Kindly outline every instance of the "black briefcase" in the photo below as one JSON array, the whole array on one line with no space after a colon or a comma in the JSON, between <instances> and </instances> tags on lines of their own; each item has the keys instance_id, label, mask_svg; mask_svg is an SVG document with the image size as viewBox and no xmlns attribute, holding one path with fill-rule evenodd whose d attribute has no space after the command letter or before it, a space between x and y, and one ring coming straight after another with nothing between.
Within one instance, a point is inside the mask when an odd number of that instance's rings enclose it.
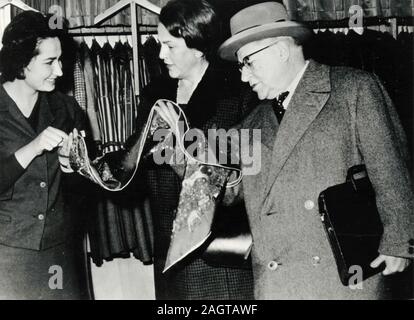
<instances>
[{"instance_id":1,"label":"black briefcase","mask_svg":"<svg viewBox=\"0 0 414 320\"><path fill-rule=\"evenodd\" d=\"M358 283L358 280L364 280L384 270L385 265L383 264L374 269L370 267L370 263L379 256L378 248L383 232L383 226L377 208L375 198L375 192L368 177L366 170L365 165L357 165L348 170L347 178L345 183L330 187L321 193L319 197L319 209L322 221L331 246L336 262L341 282L346 286ZM362 270L362 274L356 274Z\"/></svg>"}]
</instances>

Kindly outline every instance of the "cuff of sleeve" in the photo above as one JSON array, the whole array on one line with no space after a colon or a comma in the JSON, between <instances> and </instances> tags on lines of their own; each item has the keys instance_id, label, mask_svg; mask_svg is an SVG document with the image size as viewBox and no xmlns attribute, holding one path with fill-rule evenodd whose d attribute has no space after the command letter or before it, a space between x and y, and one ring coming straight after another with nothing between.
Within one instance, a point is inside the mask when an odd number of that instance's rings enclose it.
<instances>
[{"instance_id":1,"label":"cuff of sleeve","mask_svg":"<svg viewBox=\"0 0 414 320\"><path fill-rule=\"evenodd\" d=\"M19 175L19 176L24 173L25 170L21 165L14 154L8 159L10 160L9 165L9 169L11 173L12 171L15 175Z\"/></svg>"},{"instance_id":2,"label":"cuff of sleeve","mask_svg":"<svg viewBox=\"0 0 414 320\"><path fill-rule=\"evenodd\" d=\"M396 244L386 245L382 245L379 250L381 254L389 256L399 257L403 258L414 259L414 239L409 239L405 242Z\"/></svg>"}]
</instances>

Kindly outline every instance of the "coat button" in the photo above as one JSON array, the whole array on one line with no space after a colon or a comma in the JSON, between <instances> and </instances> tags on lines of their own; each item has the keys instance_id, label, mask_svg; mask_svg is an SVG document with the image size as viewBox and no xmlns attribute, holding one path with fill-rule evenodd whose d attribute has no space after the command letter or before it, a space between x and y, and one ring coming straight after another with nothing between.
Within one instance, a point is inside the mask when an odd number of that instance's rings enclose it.
<instances>
[{"instance_id":1,"label":"coat button","mask_svg":"<svg viewBox=\"0 0 414 320\"><path fill-rule=\"evenodd\" d=\"M313 201L309 200L307 200L304 205L307 210L313 210L315 206L315 203Z\"/></svg>"},{"instance_id":2,"label":"coat button","mask_svg":"<svg viewBox=\"0 0 414 320\"><path fill-rule=\"evenodd\" d=\"M411 239L408 241L410 246L414 246L414 239Z\"/></svg>"},{"instance_id":3,"label":"coat button","mask_svg":"<svg viewBox=\"0 0 414 320\"><path fill-rule=\"evenodd\" d=\"M47 184L45 182L41 182L40 185L41 188L46 188Z\"/></svg>"},{"instance_id":4,"label":"coat button","mask_svg":"<svg viewBox=\"0 0 414 320\"><path fill-rule=\"evenodd\" d=\"M41 221L45 220L45 216L43 214L39 214L38 217L39 220Z\"/></svg>"},{"instance_id":5,"label":"coat button","mask_svg":"<svg viewBox=\"0 0 414 320\"><path fill-rule=\"evenodd\" d=\"M315 266L319 265L321 261L321 258L319 256L316 256L312 257L312 264Z\"/></svg>"},{"instance_id":6,"label":"coat button","mask_svg":"<svg viewBox=\"0 0 414 320\"><path fill-rule=\"evenodd\" d=\"M280 264L275 261L272 261L268 263L268 269L272 271L276 271L278 269L279 265Z\"/></svg>"}]
</instances>

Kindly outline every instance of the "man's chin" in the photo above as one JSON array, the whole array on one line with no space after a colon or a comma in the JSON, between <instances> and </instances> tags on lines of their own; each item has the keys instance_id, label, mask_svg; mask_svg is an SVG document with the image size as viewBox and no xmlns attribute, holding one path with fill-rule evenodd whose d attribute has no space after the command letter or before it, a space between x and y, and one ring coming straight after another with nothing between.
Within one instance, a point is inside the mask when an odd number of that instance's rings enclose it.
<instances>
[{"instance_id":1,"label":"man's chin","mask_svg":"<svg viewBox=\"0 0 414 320\"><path fill-rule=\"evenodd\" d=\"M266 100L268 96L269 95L265 92L260 91L256 91L256 92L258 96L259 100Z\"/></svg>"}]
</instances>

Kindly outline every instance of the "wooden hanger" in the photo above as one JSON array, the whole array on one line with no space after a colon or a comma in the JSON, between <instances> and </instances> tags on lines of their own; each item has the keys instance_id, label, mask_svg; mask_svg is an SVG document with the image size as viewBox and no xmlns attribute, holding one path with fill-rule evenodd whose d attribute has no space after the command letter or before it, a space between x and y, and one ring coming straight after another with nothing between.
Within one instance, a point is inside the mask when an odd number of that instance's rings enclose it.
<instances>
[{"instance_id":1,"label":"wooden hanger","mask_svg":"<svg viewBox=\"0 0 414 320\"><path fill-rule=\"evenodd\" d=\"M136 5L137 5L159 15L161 10L161 8L146 0L122 0L120 1L119 1L113 6L104 11L103 13L95 17L94 23L99 24L107 20L113 16L120 11L124 9L129 6Z\"/></svg>"},{"instance_id":2,"label":"wooden hanger","mask_svg":"<svg viewBox=\"0 0 414 320\"><path fill-rule=\"evenodd\" d=\"M96 17L94 21L95 25L98 25L115 15L115 14L129 6L131 9L131 18L132 40L133 55L134 75L135 73L134 80L135 95L139 96L139 65L138 61L139 57L138 46L138 28L137 9L137 5L150 11L158 15L160 14L161 8L155 5L147 0L120 0L113 6L104 11L104 12Z\"/></svg>"},{"instance_id":3,"label":"wooden hanger","mask_svg":"<svg viewBox=\"0 0 414 320\"><path fill-rule=\"evenodd\" d=\"M14 6L24 11L32 11L39 12L39 11L27 5L23 2L20 0L0 0L0 9L1 9L9 5Z\"/></svg>"}]
</instances>

